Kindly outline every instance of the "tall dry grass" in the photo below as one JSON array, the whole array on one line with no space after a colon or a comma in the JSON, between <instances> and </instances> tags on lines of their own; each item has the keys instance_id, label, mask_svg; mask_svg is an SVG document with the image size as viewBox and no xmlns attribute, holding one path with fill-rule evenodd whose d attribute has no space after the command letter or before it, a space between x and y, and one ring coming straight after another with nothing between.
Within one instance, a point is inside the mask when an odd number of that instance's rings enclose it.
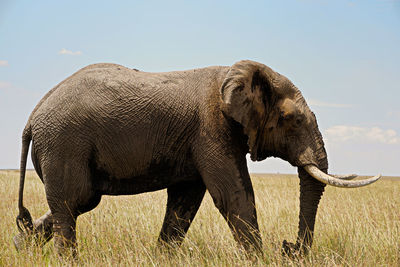
<instances>
[{"instance_id":1,"label":"tall dry grass","mask_svg":"<svg viewBox=\"0 0 400 267\"><path fill-rule=\"evenodd\" d=\"M14 249L12 238L18 232L15 223L17 212L18 171L0 171L0 215L0 266L63 266L68 264L94 266L229 266L302 265L325 266L400 266L400 181L395 179L383 179L370 186L357 189L339 189L328 186L319 207L315 232L315 241L310 255L302 259L292 260L282 256L280 250L283 238L294 242L297 232L299 197L298 179L292 175L252 175L255 192L259 223L264 245L264 254L248 258L236 245L225 221L215 208L209 195L207 194L182 246L168 251L156 249L156 241L162 224L166 201L166 192L162 191L132 196L104 197L96 209L79 217L77 225L77 235L79 247L79 255L77 260L60 259L54 251L52 241L42 249L34 248L18 253ZM47 211L43 185L33 172L28 172L24 196L24 202L35 219Z\"/></svg>"}]
</instances>

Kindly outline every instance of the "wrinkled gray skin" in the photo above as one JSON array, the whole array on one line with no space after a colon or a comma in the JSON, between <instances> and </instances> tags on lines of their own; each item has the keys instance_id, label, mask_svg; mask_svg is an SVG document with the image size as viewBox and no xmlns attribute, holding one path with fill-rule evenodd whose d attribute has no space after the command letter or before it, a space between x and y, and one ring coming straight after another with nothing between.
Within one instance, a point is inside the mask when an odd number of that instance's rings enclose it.
<instances>
[{"instance_id":1,"label":"wrinkled gray skin","mask_svg":"<svg viewBox=\"0 0 400 267\"><path fill-rule=\"evenodd\" d=\"M236 240L247 250L261 249L261 239L258 226L253 189L246 163L246 154L250 152L252 160L259 161L272 156L281 158L298 167L300 182L300 208L298 238L295 244L284 241L283 248L287 253L305 253L312 244L314 224L319 201L325 186L309 176L302 167L311 163L326 172L328 167L325 149L315 118L298 89L285 77L275 72L265 65L251 61L241 61L230 67L210 67L192 70L162 73L147 73L112 64L96 64L85 67L53 88L39 103L31 114L23 134L20 195L18 225L24 225L26 231L19 235L42 235L48 240L54 235L56 247L62 252L67 248L76 249L75 227L77 216L95 208L103 195L127 195L153 191L167 188L168 202L164 221L158 241L181 243L200 205L206 190L210 193L216 206L228 223ZM26 155L32 139L32 158L35 169L45 186L46 195L50 211L32 224L28 210L22 204Z\"/></svg>"}]
</instances>

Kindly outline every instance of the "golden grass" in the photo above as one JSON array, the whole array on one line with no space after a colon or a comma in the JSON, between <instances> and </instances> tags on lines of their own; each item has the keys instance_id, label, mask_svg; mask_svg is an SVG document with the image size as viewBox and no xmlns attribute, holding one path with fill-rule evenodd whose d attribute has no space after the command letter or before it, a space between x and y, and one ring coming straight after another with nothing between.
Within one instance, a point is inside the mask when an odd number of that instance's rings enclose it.
<instances>
[{"instance_id":1,"label":"golden grass","mask_svg":"<svg viewBox=\"0 0 400 267\"><path fill-rule=\"evenodd\" d=\"M396 179L383 179L370 186L357 189L344 189L328 187L321 201L318 213L315 232L315 241L309 256L299 260L291 260L281 255L280 249L283 239L294 241L297 233L299 196L298 178L293 175L252 175L255 192L259 223L264 245L264 255L246 258L235 243L226 223L213 204L209 195L207 194L182 246L168 251L160 251L155 245L162 223L165 210L166 198L165 190L157 192L131 196L109 197L105 196L96 209L79 217L77 225L77 232L79 256L75 261L57 258L52 241L41 250L35 247L17 254L11 239L18 232L15 223L17 212L18 171L0 171L0 191L2 198L0 205L0 266L63 266L69 264L75 265L100 266L263 266L267 265L280 266L302 265L323 266L400 266L400 181ZM28 172L24 195L24 202L34 218L41 216L47 209L43 185L34 172Z\"/></svg>"}]
</instances>

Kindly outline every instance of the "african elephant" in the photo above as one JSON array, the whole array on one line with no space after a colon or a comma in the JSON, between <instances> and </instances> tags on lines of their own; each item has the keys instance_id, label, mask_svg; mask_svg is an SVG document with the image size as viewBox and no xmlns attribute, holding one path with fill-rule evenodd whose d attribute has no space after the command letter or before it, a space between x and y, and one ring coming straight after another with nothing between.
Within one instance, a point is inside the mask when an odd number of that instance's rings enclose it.
<instances>
[{"instance_id":1,"label":"african elephant","mask_svg":"<svg viewBox=\"0 0 400 267\"><path fill-rule=\"evenodd\" d=\"M237 62L232 67L220 66L183 71L159 73L148 73L113 64L96 64L85 67L63 81L46 94L30 115L22 136L21 172L19 194L19 213L16 223L22 232L13 239L18 250L27 235L44 235L48 240L54 235L56 246L61 253L66 249L76 249L75 221L79 215L95 208L103 195L123 195L143 193L167 188L168 197L165 218L158 241L181 243L202 201L204 194L208 190L216 206L228 223L237 242L248 250L260 250L262 246L257 219L254 195L246 161L246 154L250 153L252 161L260 161L272 156L281 158L298 167L300 182L300 209L298 234L296 243L282 242L285 253L304 253L312 246L315 219L318 205L326 184L345 187L356 187L369 184L377 180L381 176L359 181L346 181L354 176L335 177L327 175L328 163L323 141L314 116L300 92L288 79L264 65L256 62L246 60ZM23 205L23 192L28 148L32 140L32 159L36 172L44 184L49 211L33 223L28 210Z\"/></svg>"}]
</instances>

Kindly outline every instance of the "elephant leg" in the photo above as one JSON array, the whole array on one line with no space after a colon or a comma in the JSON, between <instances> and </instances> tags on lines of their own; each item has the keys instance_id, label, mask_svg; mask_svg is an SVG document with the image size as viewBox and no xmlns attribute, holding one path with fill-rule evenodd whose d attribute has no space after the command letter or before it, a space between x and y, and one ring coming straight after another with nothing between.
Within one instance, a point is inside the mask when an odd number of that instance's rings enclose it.
<instances>
[{"instance_id":1,"label":"elephant leg","mask_svg":"<svg viewBox=\"0 0 400 267\"><path fill-rule=\"evenodd\" d=\"M33 223L34 229L38 236L38 244L42 246L50 240L53 236L53 223L51 211L50 210L47 212Z\"/></svg>"},{"instance_id":2,"label":"elephant leg","mask_svg":"<svg viewBox=\"0 0 400 267\"><path fill-rule=\"evenodd\" d=\"M96 192L92 189L91 178L92 176L88 164L85 164L85 160L78 160L74 161L70 161L65 164L62 162L56 162L53 164L48 164L53 168L43 169L47 200L52 214L53 228L54 244L60 255L69 255L76 256L77 252L76 233L76 221L78 216L82 213L87 211L97 205L100 198L96 196Z\"/></svg>"},{"instance_id":3,"label":"elephant leg","mask_svg":"<svg viewBox=\"0 0 400 267\"><path fill-rule=\"evenodd\" d=\"M34 240L37 245L41 247L47 243L51 239L53 235L53 229L52 231L53 224L51 211L50 210L38 219L33 222L33 230L29 236L24 232L14 236L14 243L17 250L20 251L29 244L29 240Z\"/></svg>"},{"instance_id":4,"label":"elephant leg","mask_svg":"<svg viewBox=\"0 0 400 267\"><path fill-rule=\"evenodd\" d=\"M167 188L168 196L166 212L160 235L158 239L159 244L164 242L169 243L173 242L174 243L180 245L184 238L200 206L206 190L205 186L201 179L194 181L182 182L169 187Z\"/></svg>"},{"instance_id":5,"label":"elephant leg","mask_svg":"<svg viewBox=\"0 0 400 267\"><path fill-rule=\"evenodd\" d=\"M207 187L213 199L214 203L227 222L232 232L235 239L245 250L249 251L254 250L261 251L262 243L257 220L254 195L252 188L242 189L244 188L231 188L218 185L211 183Z\"/></svg>"},{"instance_id":6,"label":"elephant leg","mask_svg":"<svg viewBox=\"0 0 400 267\"><path fill-rule=\"evenodd\" d=\"M54 236L54 243L57 250L59 254L63 256L66 255L71 255L75 257L77 252L76 249L76 222L77 216L72 215L67 212L58 211L53 214L54 222L53 226Z\"/></svg>"},{"instance_id":7,"label":"elephant leg","mask_svg":"<svg viewBox=\"0 0 400 267\"><path fill-rule=\"evenodd\" d=\"M325 185L311 177L301 168L299 168L300 186L300 204L299 223L298 234L297 239L295 244L287 242L285 239L283 242L283 252L290 256L294 256L300 254L307 254L313 243L313 238L314 228L317 210L321 197L324 191Z\"/></svg>"},{"instance_id":8,"label":"elephant leg","mask_svg":"<svg viewBox=\"0 0 400 267\"><path fill-rule=\"evenodd\" d=\"M226 152L220 152L215 148L210 148L201 151L198 161L199 169L206 187L210 194L216 206L227 222L231 230L236 241L247 251L261 251L262 246L262 242L257 221L254 192L248 170L244 152L242 156L235 156L240 155L240 151Z\"/></svg>"}]
</instances>

